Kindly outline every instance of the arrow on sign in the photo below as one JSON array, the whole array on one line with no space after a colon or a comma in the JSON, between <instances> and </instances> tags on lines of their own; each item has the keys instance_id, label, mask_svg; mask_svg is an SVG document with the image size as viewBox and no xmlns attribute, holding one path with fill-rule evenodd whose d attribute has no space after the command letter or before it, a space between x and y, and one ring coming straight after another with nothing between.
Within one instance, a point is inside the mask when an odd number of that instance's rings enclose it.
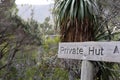
<instances>
[{"instance_id":1,"label":"arrow on sign","mask_svg":"<svg viewBox=\"0 0 120 80\"><path fill-rule=\"evenodd\" d=\"M118 47L116 45L113 53L119 53Z\"/></svg>"}]
</instances>

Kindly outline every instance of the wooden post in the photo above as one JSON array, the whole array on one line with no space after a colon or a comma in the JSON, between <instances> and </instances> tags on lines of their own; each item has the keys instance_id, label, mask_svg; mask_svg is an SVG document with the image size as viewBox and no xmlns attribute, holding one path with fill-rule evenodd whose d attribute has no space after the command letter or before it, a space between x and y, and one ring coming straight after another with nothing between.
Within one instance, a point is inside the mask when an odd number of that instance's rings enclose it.
<instances>
[{"instance_id":1,"label":"wooden post","mask_svg":"<svg viewBox=\"0 0 120 80\"><path fill-rule=\"evenodd\" d=\"M81 72L81 79L79 80L93 80L93 64L89 61L82 61Z\"/></svg>"},{"instance_id":2,"label":"wooden post","mask_svg":"<svg viewBox=\"0 0 120 80\"><path fill-rule=\"evenodd\" d=\"M69 72L69 80L75 80L74 77L74 73L71 69Z\"/></svg>"}]
</instances>

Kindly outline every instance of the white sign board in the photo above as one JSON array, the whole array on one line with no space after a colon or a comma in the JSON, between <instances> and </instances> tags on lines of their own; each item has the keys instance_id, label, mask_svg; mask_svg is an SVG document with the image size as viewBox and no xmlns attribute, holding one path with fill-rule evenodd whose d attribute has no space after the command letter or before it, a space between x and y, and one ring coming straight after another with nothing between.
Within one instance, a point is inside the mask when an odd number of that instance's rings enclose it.
<instances>
[{"instance_id":1,"label":"white sign board","mask_svg":"<svg viewBox=\"0 0 120 80\"><path fill-rule=\"evenodd\" d=\"M120 62L120 42L67 42L65 43L59 43L58 58L74 59L84 60L99 61L115 62Z\"/></svg>"}]
</instances>

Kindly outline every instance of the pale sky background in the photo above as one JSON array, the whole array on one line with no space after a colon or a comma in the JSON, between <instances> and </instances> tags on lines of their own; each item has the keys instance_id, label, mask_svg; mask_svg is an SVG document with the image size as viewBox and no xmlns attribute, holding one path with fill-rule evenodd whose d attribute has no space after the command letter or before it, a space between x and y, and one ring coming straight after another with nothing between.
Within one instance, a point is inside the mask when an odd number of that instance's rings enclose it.
<instances>
[{"instance_id":1,"label":"pale sky background","mask_svg":"<svg viewBox=\"0 0 120 80\"><path fill-rule=\"evenodd\" d=\"M54 0L16 0L16 4L24 4L37 5L46 5L52 3L54 3Z\"/></svg>"}]
</instances>

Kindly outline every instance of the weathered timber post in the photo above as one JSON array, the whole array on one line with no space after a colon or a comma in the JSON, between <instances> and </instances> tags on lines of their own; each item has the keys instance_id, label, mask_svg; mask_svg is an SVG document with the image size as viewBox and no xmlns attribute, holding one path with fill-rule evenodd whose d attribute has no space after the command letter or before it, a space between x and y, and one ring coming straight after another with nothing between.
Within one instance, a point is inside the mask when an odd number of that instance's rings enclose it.
<instances>
[{"instance_id":1,"label":"weathered timber post","mask_svg":"<svg viewBox=\"0 0 120 80\"><path fill-rule=\"evenodd\" d=\"M81 72L81 79L79 80L93 80L93 64L89 61L84 60L86 61L82 61Z\"/></svg>"},{"instance_id":2,"label":"weathered timber post","mask_svg":"<svg viewBox=\"0 0 120 80\"><path fill-rule=\"evenodd\" d=\"M71 69L69 72L69 80L74 80L74 73Z\"/></svg>"}]
</instances>

